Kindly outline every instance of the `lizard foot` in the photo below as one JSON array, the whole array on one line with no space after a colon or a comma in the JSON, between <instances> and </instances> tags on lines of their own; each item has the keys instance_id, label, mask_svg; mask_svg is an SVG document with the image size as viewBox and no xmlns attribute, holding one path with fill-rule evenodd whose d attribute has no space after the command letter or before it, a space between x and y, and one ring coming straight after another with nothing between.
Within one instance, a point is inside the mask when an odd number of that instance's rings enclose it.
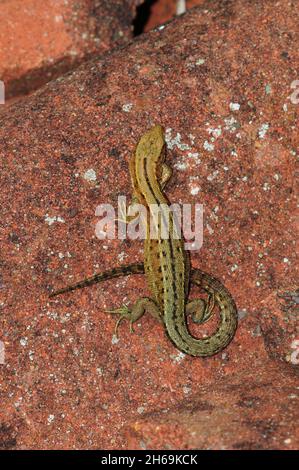
<instances>
[{"instance_id":1,"label":"lizard foot","mask_svg":"<svg viewBox=\"0 0 299 470\"><path fill-rule=\"evenodd\" d=\"M187 304L187 314L191 315L192 321L197 324L202 324L206 322L211 316L213 312L215 305L215 299L213 294L210 294L207 300L201 299L196 299L192 301Z\"/></svg>"},{"instance_id":2,"label":"lizard foot","mask_svg":"<svg viewBox=\"0 0 299 470\"><path fill-rule=\"evenodd\" d=\"M133 325L133 324L135 320L132 314L132 312L125 304L117 309L113 310L106 310L107 313L117 314L120 315L120 316L116 323L115 328L115 335L118 339L118 330L120 323L124 320L129 320L130 322L130 332L132 333L134 332Z\"/></svg>"}]
</instances>

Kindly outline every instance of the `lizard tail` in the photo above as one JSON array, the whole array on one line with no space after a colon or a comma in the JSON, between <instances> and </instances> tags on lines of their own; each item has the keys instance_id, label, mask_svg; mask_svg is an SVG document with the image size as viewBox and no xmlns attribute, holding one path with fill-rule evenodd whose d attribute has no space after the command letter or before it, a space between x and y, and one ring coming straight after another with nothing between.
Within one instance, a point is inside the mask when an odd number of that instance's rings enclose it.
<instances>
[{"instance_id":1,"label":"lizard tail","mask_svg":"<svg viewBox=\"0 0 299 470\"><path fill-rule=\"evenodd\" d=\"M62 288L51 293L49 296L51 298L58 295L78 289L93 285L100 282L115 278L132 274L144 274L144 267L143 263L137 263L125 266L121 266L104 272L98 273L90 277L76 283L72 285Z\"/></svg>"},{"instance_id":2,"label":"lizard tail","mask_svg":"<svg viewBox=\"0 0 299 470\"><path fill-rule=\"evenodd\" d=\"M213 294L216 302L219 308L220 320L219 325L215 332L210 336L198 339L192 336L189 332L185 318L178 322L175 328L172 322L166 323L166 329L171 340L181 351L190 355L203 357L207 356L211 356L219 352L229 344L235 333L237 326L238 315L235 303L229 292L219 280L204 272L198 269L191 269L191 282L202 288L207 292Z\"/></svg>"}]
</instances>

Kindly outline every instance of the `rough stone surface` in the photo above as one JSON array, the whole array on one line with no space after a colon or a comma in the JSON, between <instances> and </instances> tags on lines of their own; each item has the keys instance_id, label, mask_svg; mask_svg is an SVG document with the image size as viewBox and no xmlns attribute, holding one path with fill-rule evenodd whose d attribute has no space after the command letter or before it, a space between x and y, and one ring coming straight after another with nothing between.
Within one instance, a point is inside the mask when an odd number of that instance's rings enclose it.
<instances>
[{"instance_id":1,"label":"rough stone surface","mask_svg":"<svg viewBox=\"0 0 299 470\"><path fill-rule=\"evenodd\" d=\"M236 0L222 2L210 1L163 27L96 61L87 63L72 73L57 80L3 112L0 119L1 248L0 339L5 344L5 363L0 365L1 383L0 441L2 448L214 448L258 448L297 449L296 423L298 419L298 322L296 318L295 223L294 167L298 142L298 108L294 72L298 59L298 9L296 3L285 0L277 2ZM141 319L131 335L127 325L122 323L118 342L113 336L115 320L104 311L147 294L144 277L122 279L48 300L49 291L106 268L142 259L142 243L134 241L99 241L95 236L95 207L100 203L117 204L118 194L131 195L128 160L140 135L155 122L166 127L168 147L167 160L174 169L174 176L166 191L171 201L200 202L204 205L204 243L201 251L192 253L192 263L223 280L235 299L241 316L236 336L225 351L212 358L200 359L182 355L168 340L161 325L148 315Z\"/></svg>"},{"instance_id":2,"label":"rough stone surface","mask_svg":"<svg viewBox=\"0 0 299 470\"><path fill-rule=\"evenodd\" d=\"M74 67L91 56L102 54L113 47L121 44L132 37L132 23L136 8L141 0L42 0L2 0L0 8L1 13L0 32L0 79L5 82L7 99L13 96L26 94Z\"/></svg>"},{"instance_id":3,"label":"rough stone surface","mask_svg":"<svg viewBox=\"0 0 299 470\"><path fill-rule=\"evenodd\" d=\"M232 374L212 384L198 386L195 394L185 385L184 390L184 395L179 402L172 401L168 406L166 414L164 407L158 408L154 412L146 410L128 426L127 432L128 444L129 449L151 448L166 449L178 448L222 450L228 449L239 450L286 449L295 447L298 442L298 432L293 421L298 415L296 395L294 391L294 381L284 369L277 367L262 354L263 364L261 362L256 370L252 368L238 368L236 375Z\"/></svg>"}]
</instances>

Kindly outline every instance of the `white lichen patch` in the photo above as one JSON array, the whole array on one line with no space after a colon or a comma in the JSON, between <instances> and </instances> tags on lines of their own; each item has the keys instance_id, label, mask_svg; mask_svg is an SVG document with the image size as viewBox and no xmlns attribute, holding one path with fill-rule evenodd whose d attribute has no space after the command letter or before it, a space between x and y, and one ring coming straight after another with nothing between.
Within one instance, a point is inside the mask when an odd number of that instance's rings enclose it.
<instances>
[{"instance_id":1,"label":"white lichen patch","mask_svg":"<svg viewBox=\"0 0 299 470\"><path fill-rule=\"evenodd\" d=\"M30 350L28 354L30 362L31 361L35 360L34 359L34 351Z\"/></svg>"},{"instance_id":2,"label":"white lichen patch","mask_svg":"<svg viewBox=\"0 0 299 470\"><path fill-rule=\"evenodd\" d=\"M54 421L55 417L55 415L51 414L50 414L47 419L48 425L49 425Z\"/></svg>"},{"instance_id":3,"label":"white lichen patch","mask_svg":"<svg viewBox=\"0 0 299 470\"><path fill-rule=\"evenodd\" d=\"M97 180L96 173L94 169L88 169L88 171L87 169L83 175L83 178L87 181L88 181L92 182Z\"/></svg>"},{"instance_id":4,"label":"white lichen patch","mask_svg":"<svg viewBox=\"0 0 299 470\"><path fill-rule=\"evenodd\" d=\"M209 127L207 128L207 132L215 139L219 138L221 136L222 132L221 126L216 126L218 127Z\"/></svg>"},{"instance_id":5,"label":"white lichen patch","mask_svg":"<svg viewBox=\"0 0 299 470\"><path fill-rule=\"evenodd\" d=\"M264 123L259 127L258 131L258 135L260 139L264 139L270 126L269 123Z\"/></svg>"},{"instance_id":6,"label":"white lichen patch","mask_svg":"<svg viewBox=\"0 0 299 470\"><path fill-rule=\"evenodd\" d=\"M213 145L215 144L208 142L206 139L203 144L203 148L208 151L211 152L213 151L215 146Z\"/></svg>"},{"instance_id":7,"label":"white lichen patch","mask_svg":"<svg viewBox=\"0 0 299 470\"><path fill-rule=\"evenodd\" d=\"M213 235L214 234L214 230L208 223L206 226L208 231L210 235Z\"/></svg>"},{"instance_id":8,"label":"white lichen patch","mask_svg":"<svg viewBox=\"0 0 299 470\"><path fill-rule=\"evenodd\" d=\"M198 186L192 186L190 190L191 195L195 196L196 195L199 193L201 188Z\"/></svg>"},{"instance_id":9,"label":"white lichen patch","mask_svg":"<svg viewBox=\"0 0 299 470\"><path fill-rule=\"evenodd\" d=\"M19 400L15 402L14 405L16 408L19 408L22 404L23 397L21 397L18 399Z\"/></svg>"},{"instance_id":10,"label":"white lichen patch","mask_svg":"<svg viewBox=\"0 0 299 470\"><path fill-rule=\"evenodd\" d=\"M127 257L127 254L123 251L121 252L117 255L117 257L120 262L123 262L126 257Z\"/></svg>"},{"instance_id":11,"label":"white lichen patch","mask_svg":"<svg viewBox=\"0 0 299 470\"><path fill-rule=\"evenodd\" d=\"M129 113L131 110L133 106L133 104L131 103L127 103L123 105L122 108L123 111Z\"/></svg>"},{"instance_id":12,"label":"white lichen patch","mask_svg":"<svg viewBox=\"0 0 299 470\"><path fill-rule=\"evenodd\" d=\"M58 317L58 313L56 312L47 311L46 314L47 317L53 320L56 320Z\"/></svg>"},{"instance_id":13,"label":"white lichen patch","mask_svg":"<svg viewBox=\"0 0 299 470\"><path fill-rule=\"evenodd\" d=\"M65 221L62 217L58 216L56 216L50 217L47 213L45 216L45 222L50 226L54 224L56 222L65 223Z\"/></svg>"},{"instance_id":14,"label":"white lichen patch","mask_svg":"<svg viewBox=\"0 0 299 470\"><path fill-rule=\"evenodd\" d=\"M197 152L191 153L193 152L189 152L187 155L188 158L194 159L194 161L198 164L202 163L201 162L201 159L199 157L199 153Z\"/></svg>"},{"instance_id":15,"label":"white lichen patch","mask_svg":"<svg viewBox=\"0 0 299 470\"><path fill-rule=\"evenodd\" d=\"M208 175L207 178L208 181L212 181L218 176L219 172L218 170L215 170L212 174Z\"/></svg>"},{"instance_id":16,"label":"white lichen patch","mask_svg":"<svg viewBox=\"0 0 299 470\"><path fill-rule=\"evenodd\" d=\"M239 111L240 107L240 104L238 103L231 102L229 105L230 110L233 111Z\"/></svg>"},{"instance_id":17,"label":"white lichen patch","mask_svg":"<svg viewBox=\"0 0 299 470\"><path fill-rule=\"evenodd\" d=\"M185 386L183 388L183 393L186 395L190 394L192 390L191 387Z\"/></svg>"},{"instance_id":18,"label":"white lichen patch","mask_svg":"<svg viewBox=\"0 0 299 470\"><path fill-rule=\"evenodd\" d=\"M185 162L176 162L173 166L177 169L181 171L183 171L187 170L188 166Z\"/></svg>"},{"instance_id":19,"label":"white lichen patch","mask_svg":"<svg viewBox=\"0 0 299 470\"><path fill-rule=\"evenodd\" d=\"M216 211L217 213L217 209L215 212L214 208L210 214L210 220L217 221L218 221L218 217Z\"/></svg>"},{"instance_id":20,"label":"white lichen patch","mask_svg":"<svg viewBox=\"0 0 299 470\"><path fill-rule=\"evenodd\" d=\"M223 352L221 355L221 359L224 361L226 361L228 358L228 353L227 352Z\"/></svg>"},{"instance_id":21,"label":"white lichen patch","mask_svg":"<svg viewBox=\"0 0 299 470\"><path fill-rule=\"evenodd\" d=\"M191 145L194 145L195 141L195 136L193 134L189 134L189 138L190 138Z\"/></svg>"},{"instance_id":22,"label":"white lichen patch","mask_svg":"<svg viewBox=\"0 0 299 470\"><path fill-rule=\"evenodd\" d=\"M269 191L270 189L271 188L269 183L267 182L266 181L263 185L263 190L265 191Z\"/></svg>"},{"instance_id":23,"label":"white lichen patch","mask_svg":"<svg viewBox=\"0 0 299 470\"><path fill-rule=\"evenodd\" d=\"M238 122L233 116L229 116L229 117L224 119L225 127L225 129L232 133L237 131L237 130L240 126Z\"/></svg>"},{"instance_id":24,"label":"white lichen patch","mask_svg":"<svg viewBox=\"0 0 299 470\"><path fill-rule=\"evenodd\" d=\"M180 351L177 355L171 355L171 357L174 363L179 363L183 361L185 359L186 355L185 353L184 355L184 353Z\"/></svg>"},{"instance_id":25,"label":"white lichen patch","mask_svg":"<svg viewBox=\"0 0 299 470\"><path fill-rule=\"evenodd\" d=\"M296 394L292 394L288 395L288 398L291 399L297 399L298 397L298 395Z\"/></svg>"},{"instance_id":26,"label":"white lichen patch","mask_svg":"<svg viewBox=\"0 0 299 470\"><path fill-rule=\"evenodd\" d=\"M185 150L191 150L190 146L187 144L181 142L181 134L179 133L177 133L175 137L172 137L172 129L167 127L165 135L165 139L167 146L170 150L176 147L180 150L184 151Z\"/></svg>"}]
</instances>

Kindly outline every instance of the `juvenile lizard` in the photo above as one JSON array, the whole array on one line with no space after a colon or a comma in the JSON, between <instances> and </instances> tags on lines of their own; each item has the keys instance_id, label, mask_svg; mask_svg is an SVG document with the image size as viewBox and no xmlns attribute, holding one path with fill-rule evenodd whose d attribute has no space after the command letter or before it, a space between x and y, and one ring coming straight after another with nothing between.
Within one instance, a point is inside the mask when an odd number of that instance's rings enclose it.
<instances>
[{"instance_id":1,"label":"juvenile lizard","mask_svg":"<svg viewBox=\"0 0 299 470\"><path fill-rule=\"evenodd\" d=\"M100 273L75 284L52 293L49 297L124 275L146 273L148 285L152 293L152 298L141 298L133 306L131 311L126 305L110 312L120 314L116 329L122 319L128 319L131 325L136 321L147 311L164 324L168 336L178 349L187 354L194 356L212 356L227 346L234 336L237 325L237 310L233 299L228 291L219 280L198 269L191 269L188 253L185 251L183 239L175 236L176 229L172 212L167 210L169 203L164 193L163 189L171 174L170 169L164 164L165 152L165 141L162 126L156 125L142 136L130 161L130 171L135 198L147 208L147 222L146 226L147 234L144 245L144 264L139 263L113 269L104 273ZM187 324L186 315L193 314L193 320L199 323L204 323L210 318L214 310L215 302L218 306L220 319L216 331L210 336L202 338L196 338L190 334ZM208 300L197 299L187 303L189 292L190 281L208 293ZM151 209L152 205L158 205L160 209L160 217L156 223L157 233L157 238L150 237L150 229ZM161 237L162 229L167 220L170 235L166 238Z\"/></svg>"}]
</instances>

